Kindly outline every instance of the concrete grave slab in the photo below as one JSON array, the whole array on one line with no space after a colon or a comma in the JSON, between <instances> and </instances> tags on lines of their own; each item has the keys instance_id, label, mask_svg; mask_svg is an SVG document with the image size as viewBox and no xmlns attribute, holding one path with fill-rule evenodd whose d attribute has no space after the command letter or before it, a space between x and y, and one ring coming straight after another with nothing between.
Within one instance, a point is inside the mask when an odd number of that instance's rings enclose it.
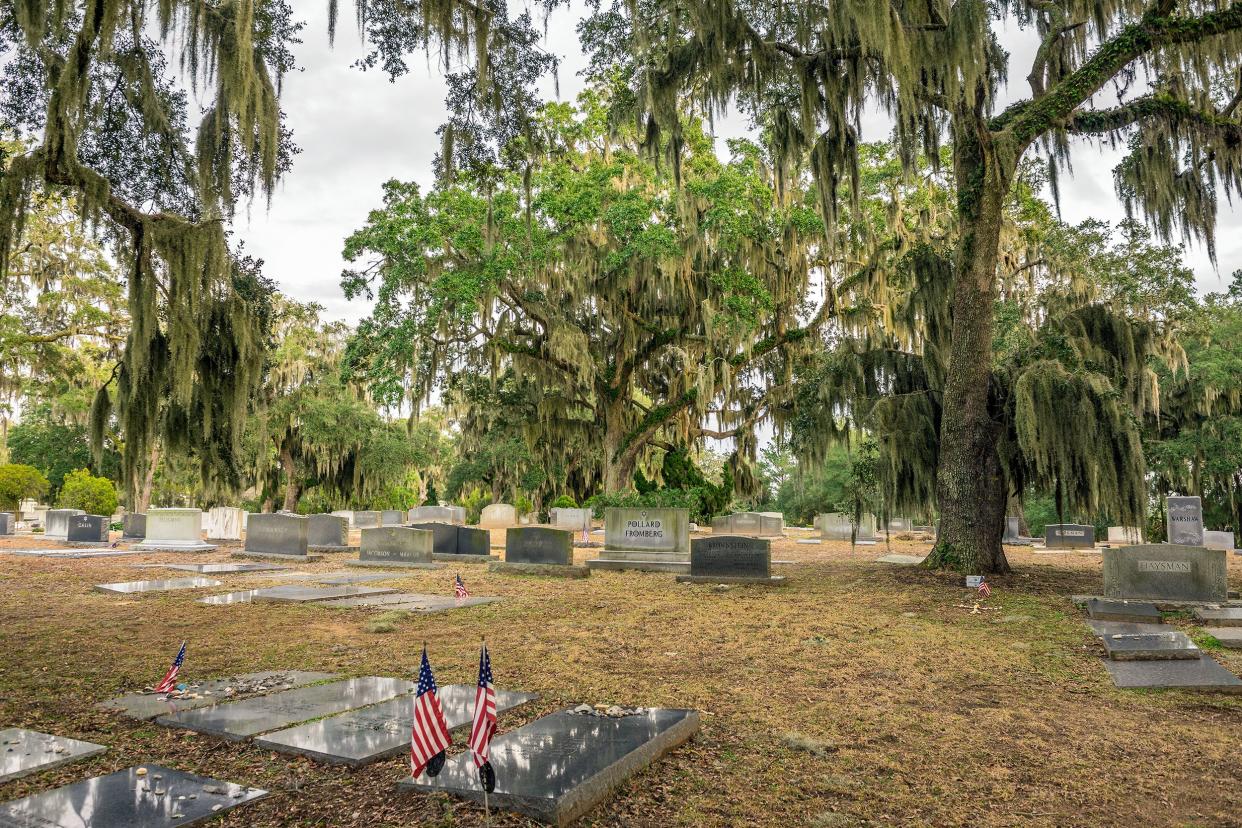
<instances>
[{"instance_id":1,"label":"concrete grave slab","mask_svg":"<svg viewBox=\"0 0 1242 828\"><path fill-rule=\"evenodd\" d=\"M290 584L258 589L250 600L257 602L292 603L306 603L341 598L377 595L396 592L396 588L348 586L314 587Z\"/></svg>"},{"instance_id":2,"label":"concrete grave slab","mask_svg":"<svg viewBox=\"0 0 1242 828\"><path fill-rule=\"evenodd\" d=\"M1242 607L1228 607L1226 608L1195 608L1194 613L1195 618L1199 623L1210 624L1220 627L1242 627Z\"/></svg>"},{"instance_id":3,"label":"concrete grave slab","mask_svg":"<svg viewBox=\"0 0 1242 828\"><path fill-rule=\"evenodd\" d=\"M412 683L401 679L371 676L291 689L239 701L222 703L159 717L156 723L171 727L182 728L237 741L262 733L381 702L410 693L415 688Z\"/></svg>"},{"instance_id":4,"label":"concrete grave slab","mask_svg":"<svg viewBox=\"0 0 1242 828\"><path fill-rule=\"evenodd\" d=\"M146 554L140 551L115 549L99 550L95 551L78 549L42 549L26 550L0 549L0 554L8 554L29 557L38 557L58 559L80 559L106 557L115 557L132 556Z\"/></svg>"},{"instance_id":5,"label":"concrete grave slab","mask_svg":"<svg viewBox=\"0 0 1242 828\"><path fill-rule=\"evenodd\" d=\"M925 560L925 556L919 556L900 554L888 554L875 559L876 562L897 565L910 566L919 565Z\"/></svg>"},{"instance_id":6,"label":"concrete grave slab","mask_svg":"<svg viewBox=\"0 0 1242 828\"><path fill-rule=\"evenodd\" d=\"M230 809L261 799L268 792L149 764L81 781L0 805L0 828L167 828L200 824Z\"/></svg>"},{"instance_id":7,"label":"concrete grave slab","mask_svg":"<svg viewBox=\"0 0 1242 828\"><path fill-rule=\"evenodd\" d=\"M1161 633L1169 631L1169 627L1165 624L1112 621L1088 619L1087 624L1098 638L1107 635L1140 634Z\"/></svg>"},{"instance_id":8,"label":"concrete grave slab","mask_svg":"<svg viewBox=\"0 0 1242 828\"><path fill-rule=\"evenodd\" d=\"M327 763L359 767L390 757L408 753L413 722L413 698L405 696L273 733L254 739L257 746L283 753L301 755ZM439 687L438 697L450 731L472 724L476 686L456 684ZM496 709L499 714L536 699L537 695L496 689Z\"/></svg>"},{"instance_id":9,"label":"concrete grave slab","mask_svg":"<svg viewBox=\"0 0 1242 828\"><path fill-rule=\"evenodd\" d=\"M1164 622L1158 609L1151 602L1113 600L1097 598L1090 598L1087 602L1086 607L1089 618L1097 620L1160 624Z\"/></svg>"},{"instance_id":10,"label":"concrete grave slab","mask_svg":"<svg viewBox=\"0 0 1242 828\"><path fill-rule=\"evenodd\" d=\"M212 605L229 605L243 603L251 603L255 594L259 590L253 589L232 592L220 595L206 597L197 600L197 603Z\"/></svg>"},{"instance_id":11,"label":"concrete grave slab","mask_svg":"<svg viewBox=\"0 0 1242 828\"><path fill-rule=\"evenodd\" d=\"M1180 689L1205 692L1242 693L1242 681L1204 653L1198 660L1103 661L1117 687L1124 689Z\"/></svg>"},{"instance_id":12,"label":"concrete grave slab","mask_svg":"<svg viewBox=\"0 0 1242 828\"><path fill-rule=\"evenodd\" d=\"M31 774L47 770L104 753L108 748L97 744L20 728L0 729L0 784Z\"/></svg>"},{"instance_id":13,"label":"concrete grave slab","mask_svg":"<svg viewBox=\"0 0 1242 828\"><path fill-rule=\"evenodd\" d=\"M287 570L284 566L274 564L254 563L214 563L212 564L165 564L143 565L182 571L191 571L203 574L230 574L255 572L278 571Z\"/></svg>"},{"instance_id":14,"label":"concrete grave slab","mask_svg":"<svg viewBox=\"0 0 1242 828\"><path fill-rule=\"evenodd\" d=\"M1179 631L1163 631L1152 633L1132 633L1108 634L1101 637L1106 653L1110 659L1119 661L1126 660L1198 659L1202 651L1183 633Z\"/></svg>"},{"instance_id":15,"label":"concrete grave slab","mask_svg":"<svg viewBox=\"0 0 1242 828\"><path fill-rule=\"evenodd\" d=\"M1223 647L1231 649L1242 649L1242 627L1204 627L1203 632L1214 637L1220 642Z\"/></svg>"},{"instance_id":16,"label":"concrete grave slab","mask_svg":"<svg viewBox=\"0 0 1242 828\"><path fill-rule=\"evenodd\" d=\"M699 726L699 713L693 710L652 709L640 714L616 718L579 715L566 711L555 713L494 738L489 757L497 779L496 791L488 796L491 807L510 810L546 824L564 826L591 810L624 781L691 737ZM438 776L401 780L397 789L424 792L438 791L481 803L483 798L476 767L468 751L452 756Z\"/></svg>"},{"instance_id":17,"label":"concrete grave slab","mask_svg":"<svg viewBox=\"0 0 1242 828\"><path fill-rule=\"evenodd\" d=\"M334 586L338 586L374 582L406 577L405 573L397 572L389 573L347 573L326 575L316 579L317 583Z\"/></svg>"},{"instance_id":18,"label":"concrete grave slab","mask_svg":"<svg viewBox=\"0 0 1242 828\"><path fill-rule=\"evenodd\" d=\"M448 596L402 593L392 593L387 595L340 599L329 601L316 602L316 605L340 609L356 608L360 607L419 612L435 612L485 604L501 600L497 597L476 596L460 599Z\"/></svg>"},{"instance_id":19,"label":"concrete grave slab","mask_svg":"<svg viewBox=\"0 0 1242 828\"><path fill-rule=\"evenodd\" d=\"M184 578L110 583L94 585L94 589L98 591L123 594L135 594L221 586L222 582L212 579L198 577L196 578Z\"/></svg>"},{"instance_id":20,"label":"concrete grave slab","mask_svg":"<svg viewBox=\"0 0 1242 828\"><path fill-rule=\"evenodd\" d=\"M141 720L150 720L162 715L170 715L180 711L205 707L228 699L227 690L239 686L262 686L268 691L286 690L336 678L337 674L318 672L292 670L288 671L269 671L246 673L228 677L187 683L187 692L198 694L198 698L181 698L169 699L166 694L134 693L124 695L98 703L96 707L101 710L119 713L126 717Z\"/></svg>"}]
</instances>

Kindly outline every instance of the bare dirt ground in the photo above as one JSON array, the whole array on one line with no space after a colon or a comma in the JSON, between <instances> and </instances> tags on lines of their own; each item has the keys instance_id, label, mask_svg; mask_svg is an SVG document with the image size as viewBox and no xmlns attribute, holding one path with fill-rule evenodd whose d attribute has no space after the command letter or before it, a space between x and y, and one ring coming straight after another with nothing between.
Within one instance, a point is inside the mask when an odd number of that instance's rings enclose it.
<instances>
[{"instance_id":1,"label":"bare dirt ground","mask_svg":"<svg viewBox=\"0 0 1242 828\"><path fill-rule=\"evenodd\" d=\"M992 579L994 594L975 615L961 577L873 562L888 551L921 555L929 544L908 541L876 546L774 544L773 558L795 561L776 568L791 579L785 588L679 585L670 574L596 572L586 581L490 574L482 564L398 574L391 586L448 596L457 570L474 594L504 596L502 603L402 618L390 634L367 633L364 625L381 611L266 604L203 606L196 597L279 582L262 576L224 575L220 588L126 598L92 591L92 584L191 574L132 568L135 563L225 561L229 553L61 560L7 556L3 550L57 545L21 536L0 540L0 727L26 727L108 745L103 756L0 785L0 801L149 761L271 790L275 795L212 823L227 826L480 826L483 809L439 795L397 794L392 784L409 771L404 759L393 759L353 772L95 711L94 703L157 681L182 639L190 640L183 678L198 679L266 669L310 669L357 675L415 676L422 642L426 640L440 684L474 682L480 634L488 635L497 686L541 693L539 702L500 717L501 731L579 702L699 708L705 722L697 737L627 783L582 822L602 826L1242 826L1242 697L1116 690L1101 664L1102 651L1068 596L1101 591L1100 555L1009 550L1015 573ZM1242 675L1242 651L1212 651L1227 668ZM340 570L346 555L329 555L304 570ZM1231 589L1242 587L1242 556L1230 556ZM493 826L527 825L522 817L493 813ZM577 550L580 563L596 550Z\"/></svg>"}]
</instances>

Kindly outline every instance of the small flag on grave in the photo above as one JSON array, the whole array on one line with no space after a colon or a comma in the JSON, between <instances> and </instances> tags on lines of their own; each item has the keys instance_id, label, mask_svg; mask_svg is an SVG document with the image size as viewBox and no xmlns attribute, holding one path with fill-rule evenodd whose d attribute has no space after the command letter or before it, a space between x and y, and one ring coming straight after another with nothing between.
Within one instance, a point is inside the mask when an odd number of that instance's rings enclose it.
<instances>
[{"instance_id":1,"label":"small flag on grave","mask_svg":"<svg viewBox=\"0 0 1242 828\"><path fill-rule=\"evenodd\" d=\"M469 742L474 761L479 770L481 781L485 790L490 793L495 790L495 773L489 761L490 741L496 729L496 700L489 654L485 642L481 649L478 679L476 693L476 707Z\"/></svg>"},{"instance_id":2,"label":"small flag on grave","mask_svg":"<svg viewBox=\"0 0 1242 828\"><path fill-rule=\"evenodd\" d=\"M456 599L460 600L469 597L470 594L461 578L459 573L455 576L454 589Z\"/></svg>"},{"instance_id":3,"label":"small flag on grave","mask_svg":"<svg viewBox=\"0 0 1242 828\"><path fill-rule=\"evenodd\" d=\"M177 654L171 666L159 683L154 687L154 692L159 693L168 693L173 691L177 687L175 682L186 655L187 642L183 641Z\"/></svg>"},{"instance_id":4,"label":"small flag on grave","mask_svg":"<svg viewBox=\"0 0 1242 828\"><path fill-rule=\"evenodd\" d=\"M985 599L991 596L991 586L983 579L981 579L977 588L977 590L979 597Z\"/></svg>"},{"instance_id":5,"label":"small flag on grave","mask_svg":"<svg viewBox=\"0 0 1242 828\"><path fill-rule=\"evenodd\" d=\"M424 645L415 700L410 752L411 776L416 778L425 768L429 776L436 776L444 766L446 748L451 745L451 737L437 695L438 689L432 672Z\"/></svg>"}]
</instances>

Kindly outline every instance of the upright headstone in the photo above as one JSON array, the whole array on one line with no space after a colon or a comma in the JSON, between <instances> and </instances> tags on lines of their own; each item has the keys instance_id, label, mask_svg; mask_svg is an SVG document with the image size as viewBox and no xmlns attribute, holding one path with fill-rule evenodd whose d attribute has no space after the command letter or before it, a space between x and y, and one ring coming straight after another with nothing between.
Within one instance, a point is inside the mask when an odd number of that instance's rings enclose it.
<instances>
[{"instance_id":1,"label":"upright headstone","mask_svg":"<svg viewBox=\"0 0 1242 828\"><path fill-rule=\"evenodd\" d=\"M0 512L0 535L13 535L15 532L15 525L14 514L10 512Z\"/></svg>"},{"instance_id":2,"label":"upright headstone","mask_svg":"<svg viewBox=\"0 0 1242 828\"><path fill-rule=\"evenodd\" d=\"M766 539L741 536L715 535L711 537L694 539L691 543L691 562L689 575L678 575L677 580L685 582L738 583L752 583L774 585L784 584L785 579L780 576L773 577L771 573L771 542Z\"/></svg>"},{"instance_id":3,"label":"upright headstone","mask_svg":"<svg viewBox=\"0 0 1242 828\"><path fill-rule=\"evenodd\" d=\"M407 516L407 523L414 524L432 522L439 522L457 524L459 515L456 507L424 505L410 509Z\"/></svg>"},{"instance_id":4,"label":"upright headstone","mask_svg":"<svg viewBox=\"0 0 1242 828\"><path fill-rule=\"evenodd\" d=\"M819 530L822 539L829 540L849 540L852 532L852 522L846 514L834 513L819 513L815 519L815 528Z\"/></svg>"},{"instance_id":5,"label":"upright headstone","mask_svg":"<svg viewBox=\"0 0 1242 828\"><path fill-rule=\"evenodd\" d=\"M1230 531L1211 531L1205 530L1203 534L1203 546L1209 549L1218 549L1230 552L1234 550L1234 534Z\"/></svg>"},{"instance_id":6,"label":"upright headstone","mask_svg":"<svg viewBox=\"0 0 1242 828\"><path fill-rule=\"evenodd\" d=\"M381 513L377 511L356 511L354 514L354 526L359 529L368 528L375 528L381 526Z\"/></svg>"},{"instance_id":7,"label":"upright headstone","mask_svg":"<svg viewBox=\"0 0 1242 828\"><path fill-rule=\"evenodd\" d=\"M108 543L108 520L105 516L81 514L69 517L66 542L79 544L102 545Z\"/></svg>"},{"instance_id":8,"label":"upright headstone","mask_svg":"<svg viewBox=\"0 0 1242 828\"><path fill-rule=\"evenodd\" d=\"M493 562L488 568L493 571L554 575L568 577L584 577L589 575L589 568L573 565L573 533L565 530L542 526L510 527L506 533L505 558L503 562Z\"/></svg>"},{"instance_id":9,"label":"upright headstone","mask_svg":"<svg viewBox=\"0 0 1242 828\"><path fill-rule=\"evenodd\" d=\"M484 529L459 525L457 529L457 543L456 554L460 556L470 556L482 558L491 558L491 552L490 533Z\"/></svg>"},{"instance_id":10,"label":"upright headstone","mask_svg":"<svg viewBox=\"0 0 1242 828\"><path fill-rule=\"evenodd\" d=\"M141 550L178 551L209 551L215 549L214 545L203 542L202 535L202 513L199 509L181 508L149 509L146 515L146 532L144 541L134 547Z\"/></svg>"},{"instance_id":11,"label":"upright headstone","mask_svg":"<svg viewBox=\"0 0 1242 828\"><path fill-rule=\"evenodd\" d=\"M690 527L688 510L675 508L611 508L605 510L605 550L601 556L588 562L588 567L603 569L632 569L687 574L690 567L689 533Z\"/></svg>"},{"instance_id":12,"label":"upright headstone","mask_svg":"<svg viewBox=\"0 0 1242 828\"><path fill-rule=\"evenodd\" d=\"M329 513L335 516L345 518L347 521L347 527L351 529L355 527L354 516L355 513L351 510L339 510Z\"/></svg>"},{"instance_id":13,"label":"upright headstone","mask_svg":"<svg viewBox=\"0 0 1242 828\"><path fill-rule=\"evenodd\" d=\"M413 523L412 527L430 533L432 538L432 554L456 554L458 546L458 527L450 523L437 521Z\"/></svg>"},{"instance_id":14,"label":"upright headstone","mask_svg":"<svg viewBox=\"0 0 1242 828\"><path fill-rule=\"evenodd\" d=\"M243 517L244 511L236 507L224 507L218 506L210 509L205 516L205 531L208 541L221 543L238 542L242 539Z\"/></svg>"},{"instance_id":15,"label":"upright headstone","mask_svg":"<svg viewBox=\"0 0 1242 828\"><path fill-rule=\"evenodd\" d=\"M1002 539L1002 543L1012 543L1020 539L1020 518L1015 516L1008 516L1006 519L1005 530Z\"/></svg>"},{"instance_id":16,"label":"upright headstone","mask_svg":"<svg viewBox=\"0 0 1242 828\"><path fill-rule=\"evenodd\" d=\"M905 517L895 517L888 520L888 530L890 533L899 532L910 532L914 531L914 523L913 519Z\"/></svg>"},{"instance_id":17,"label":"upright headstone","mask_svg":"<svg viewBox=\"0 0 1242 828\"><path fill-rule=\"evenodd\" d=\"M1116 526L1110 526L1107 530L1107 540L1110 545L1134 545L1143 543L1142 530L1136 527Z\"/></svg>"},{"instance_id":18,"label":"upright headstone","mask_svg":"<svg viewBox=\"0 0 1242 828\"><path fill-rule=\"evenodd\" d=\"M249 517L245 541L245 554L270 557L308 559L308 534L309 522L306 517L284 513L256 513Z\"/></svg>"},{"instance_id":19,"label":"upright headstone","mask_svg":"<svg viewBox=\"0 0 1242 828\"><path fill-rule=\"evenodd\" d=\"M717 517L712 520L712 530L714 534L733 535L744 535L760 537L780 537L783 533L783 518L767 516L756 512L743 512Z\"/></svg>"},{"instance_id":20,"label":"upright headstone","mask_svg":"<svg viewBox=\"0 0 1242 828\"><path fill-rule=\"evenodd\" d=\"M123 525L122 540L140 540L145 538L146 532L146 513L128 513L124 516Z\"/></svg>"},{"instance_id":21,"label":"upright headstone","mask_svg":"<svg viewBox=\"0 0 1242 828\"><path fill-rule=\"evenodd\" d=\"M362 530L359 560L350 564L364 566L415 568L435 568L432 560L433 536L430 531L406 527L387 526Z\"/></svg>"},{"instance_id":22,"label":"upright headstone","mask_svg":"<svg viewBox=\"0 0 1242 828\"><path fill-rule=\"evenodd\" d=\"M76 515L86 514L82 509L50 509L46 512L45 523L45 537L61 540L67 540L70 518Z\"/></svg>"},{"instance_id":23,"label":"upright headstone","mask_svg":"<svg viewBox=\"0 0 1242 828\"><path fill-rule=\"evenodd\" d=\"M1203 524L1201 499L1196 496L1171 496L1166 499L1166 511L1168 543L1178 545L1199 546L1203 545Z\"/></svg>"},{"instance_id":24,"label":"upright headstone","mask_svg":"<svg viewBox=\"0 0 1242 828\"><path fill-rule=\"evenodd\" d=\"M1045 548L1071 549L1094 548L1094 530L1092 526L1069 524L1050 524L1046 526Z\"/></svg>"},{"instance_id":25,"label":"upright headstone","mask_svg":"<svg viewBox=\"0 0 1242 828\"><path fill-rule=\"evenodd\" d=\"M592 521L592 510L588 508L579 508L558 507L551 509L551 520L554 527L560 529L577 533L590 530Z\"/></svg>"},{"instance_id":26,"label":"upright headstone","mask_svg":"<svg viewBox=\"0 0 1242 828\"><path fill-rule=\"evenodd\" d=\"M485 528L506 528L518 525L518 517L514 506L506 503L496 503L483 507L480 518L479 526Z\"/></svg>"},{"instance_id":27,"label":"upright headstone","mask_svg":"<svg viewBox=\"0 0 1242 828\"><path fill-rule=\"evenodd\" d=\"M383 510L381 513L381 526L399 526L403 524L405 515L403 510Z\"/></svg>"},{"instance_id":28,"label":"upright headstone","mask_svg":"<svg viewBox=\"0 0 1242 828\"><path fill-rule=\"evenodd\" d=\"M351 549L348 537L348 520L344 517L333 514L314 514L307 517L307 539L308 549L319 551L345 551Z\"/></svg>"},{"instance_id":29,"label":"upright headstone","mask_svg":"<svg viewBox=\"0 0 1242 828\"><path fill-rule=\"evenodd\" d=\"M1229 598L1226 571L1227 552L1196 546L1165 544L1146 544L1105 549L1103 563L1104 595L1108 598L1180 602L1223 602Z\"/></svg>"}]
</instances>

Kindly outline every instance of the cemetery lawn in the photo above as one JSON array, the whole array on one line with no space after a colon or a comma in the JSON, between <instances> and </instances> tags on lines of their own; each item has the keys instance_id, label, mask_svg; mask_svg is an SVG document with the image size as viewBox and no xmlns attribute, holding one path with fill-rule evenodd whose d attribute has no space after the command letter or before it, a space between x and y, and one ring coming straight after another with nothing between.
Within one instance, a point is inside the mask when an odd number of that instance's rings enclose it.
<instances>
[{"instance_id":1,"label":"cemetery lawn","mask_svg":"<svg viewBox=\"0 0 1242 828\"><path fill-rule=\"evenodd\" d=\"M223 826L482 826L483 809L439 795L397 794L392 785L409 770L403 757L353 771L97 711L94 703L157 682L183 638L190 642L182 678L203 679L259 670L298 669L415 678L422 641L426 641L439 684L474 683L480 635L487 634L498 687L540 693L540 700L500 717L501 732L577 702L698 708L704 723L696 738L629 780L581 823L602 826L1002 826L1242 826L1242 696L1116 690L1101 663L1102 649L1067 596L1100 591L1100 556L1010 550L1014 575L993 578L994 595L976 615L960 577L874 563L884 545L850 550L847 544L804 546L781 540L772 549L790 583L782 588L681 585L664 573L596 572L586 581L490 574L484 565L396 572L391 583L404 591L449 595L456 570L475 596L502 595L503 602L427 615L275 604L201 605L196 597L284 582L269 575L213 575L224 587L132 597L92 592L96 583L186 576L193 573L133 568L133 563L227 561L227 549L208 554L61 560L0 555L0 727L23 727L108 745L102 756L0 785L2 801L133 765L154 763L273 791L271 796L210 823ZM1242 675L1242 650L1210 650L1225 667ZM341 571L346 555L328 555L300 571ZM897 540L890 551L921 555L929 544ZM1230 556L1230 588L1242 587L1242 557ZM492 814L495 827L528 825L514 814ZM44 542L5 537L0 548L30 548ZM1196 630L1185 618L1172 618L1179 629ZM577 549L578 564L596 552Z\"/></svg>"}]
</instances>

